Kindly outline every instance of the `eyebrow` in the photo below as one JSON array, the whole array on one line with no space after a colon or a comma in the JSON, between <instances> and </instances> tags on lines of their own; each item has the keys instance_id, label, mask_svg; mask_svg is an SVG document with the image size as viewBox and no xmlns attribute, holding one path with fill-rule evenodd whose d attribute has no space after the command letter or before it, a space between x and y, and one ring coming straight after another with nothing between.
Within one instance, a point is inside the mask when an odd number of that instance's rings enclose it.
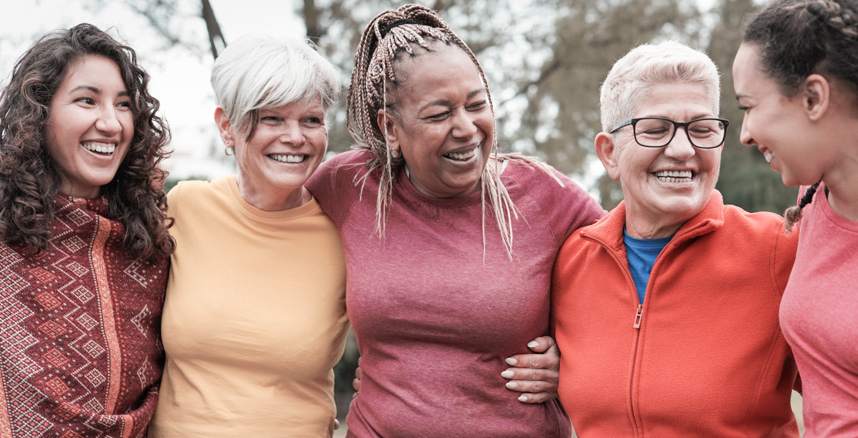
<instances>
[{"instance_id":1,"label":"eyebrow","mask_svg":"<svg viewBox=\"0 0 858 438\"><path fill-rule=\"evenodd\" d=\"M88 85L78 85L69 92L74 92L80 90L88 90L93 92L97 94L98 94L102 93L100 89L96 87ZM118 96L130 96L130 94L126 89L118 94Z\"/></svg>"},{"instance_id":2,"label":"eyebrow","mask_svg":"<svg viewBox=\"0 0 858 438\"><path fill-rule=\"evenodd\" d=\"M449 106L451 103L451 101L447 99L441 99L432 101L421 107L418 111L421 111L425 109L434 105L445 105ZM481 88L480 89L476 89L472 91L467 95L467 99L470 99L479 94L485 92L485 89Z\"/></svg>"}]
</instances>

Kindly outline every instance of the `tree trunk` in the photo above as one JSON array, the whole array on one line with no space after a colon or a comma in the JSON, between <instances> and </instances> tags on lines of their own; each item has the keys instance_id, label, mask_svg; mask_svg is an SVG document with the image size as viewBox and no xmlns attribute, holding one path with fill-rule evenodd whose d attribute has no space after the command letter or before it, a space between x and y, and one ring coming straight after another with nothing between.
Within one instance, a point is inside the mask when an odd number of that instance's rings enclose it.
<instances>
[{"instance_id":1,"label":"tree trunk","mask_svg":"<svg viewBox=\"0 0 858 438\"><path fill-rule=\"evenodd\" d=\"M222 50L226 45L226 41L223 35L209 0L201 0L202 6L202 17L206 23L212 56L216 59Z\"/></svg>"}]
</instances>

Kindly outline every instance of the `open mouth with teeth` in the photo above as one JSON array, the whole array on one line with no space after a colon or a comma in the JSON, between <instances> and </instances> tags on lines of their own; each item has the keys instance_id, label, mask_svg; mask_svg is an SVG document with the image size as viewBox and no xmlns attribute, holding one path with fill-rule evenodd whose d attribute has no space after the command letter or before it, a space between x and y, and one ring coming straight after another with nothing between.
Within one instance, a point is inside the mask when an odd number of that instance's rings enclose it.
<instances>
[{"instance_id":1,"label":"open mouth with teeth","mask_svg":"<svg viewBox=\"0 0 858 438\"><path fill-rule=\"evenodd\" d=\"M308 155L283 154L270 154L269 157L276 161L284 163L301 163L305 161Z\"/></svg>"},{"instance_id":2,"label":"open mouth with teeth","mask_svg":"<svg viewBox=\"0 0 858 438\"><path fill-rule=\"evenodd\" d=\"M476 152L476 148L466 152L453 152L442 155L448 159L455 161L463 161L461 162L467 161L471 159L475 156Z\"/></svg>"},{"instance_id":3,"label":"open mouth with teeth","mask_svg":"<svg viewBox=\"0 0 858 438\"><path fill-rule=\"evenodd\" d=\"M772 151L768 150L762 150L764 157L767 162L767 163L771 163L775 155Z\"/></svg>"},{"instance_id":4,"label":"open mouth with teeth","mask_svg":"<svg viewBox=\"0 0 858 438\"><path fill-rule=\"evenodd\" d=\"M692 170L665 170L661 171L654 172L654 174L658 179L660 181L670 183L682 183L691 182L694 176Z\"/></svg>"},{"instance_id":5,"label":"open mouth with teeth","mask_svg":"<svg viewBox=\"0 0 858 438\"><path fill-rule=\"evenodd\" d=\"M88 143L81 143L81 146L85 149L93 153L100 155L111 156L114 152L116 148L116 144L106 143L97 143L92 142Z\"/></svg>"}]
</instances>

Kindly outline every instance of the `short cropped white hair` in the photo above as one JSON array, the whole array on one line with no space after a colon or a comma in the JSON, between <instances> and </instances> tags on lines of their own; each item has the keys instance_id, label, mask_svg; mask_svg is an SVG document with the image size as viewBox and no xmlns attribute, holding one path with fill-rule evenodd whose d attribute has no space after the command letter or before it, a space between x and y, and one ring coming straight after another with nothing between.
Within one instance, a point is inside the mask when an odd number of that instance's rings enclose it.
<instances>
[{"instance_id":1,"label":"short cropped white hair","mask_svg":"<svg viewBox=\"0 0 858 438\"><path fill-rule=\"evenodd\" d=\"M336 68L315 49L315 45L310 40L294 39L279 39L264 35L245 35L230 43L218 57L212 69L211 80L217 104L222 109L232 125L241 129L248 129L251 134L256 123L252 118L261 108L283 106L294 102L312 100L318 96L326 112L338 98L340 90L340 79Z\"/></svg>"},{"instance_id":2,"label":"short cropped white hair","mask_svg":"<svg viewBox=\"0 0 858 438\"><path fill-rule=\"evenodd\" d=\"M674 83L695 83L703 86L713 106L713 114L718 116L720 105L720 79L717 67L706 54L675 41L667 41L657 44L644 44L634 48L615 63L601 87L600 104L602 131L607 132L618 125L632 118L646 98L655 86Z\"/></svg>"}]
</instances>

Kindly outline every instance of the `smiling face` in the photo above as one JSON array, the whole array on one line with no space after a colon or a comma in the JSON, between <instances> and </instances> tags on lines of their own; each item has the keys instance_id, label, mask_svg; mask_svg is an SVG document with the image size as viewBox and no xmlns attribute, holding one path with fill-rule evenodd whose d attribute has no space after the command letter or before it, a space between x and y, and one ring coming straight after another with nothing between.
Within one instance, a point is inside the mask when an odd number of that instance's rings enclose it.
<instances>
[{"instance_id":1,"label":"smiling face","mask_svg":"<svg viewBox=\"0 0 858 438\"><path fill-rule=\"evenodd\" d=\"M46 149L54 162L61 179L60 191L74 197L92 198L99 195L102 186L107 184L113 179L129 148L134 132L134 118L129 95L116 63L104 56L88 55L69 65L67 73L52 99L49 119L45 129Z\"/></svg>"},{"instance_id":2,"label":"smiling face","mask_svg":"<svg viewBox=\"0 0 858 438\"><path fill-rule=\"evenodd\" d=\"M755 45L741 44L733 63L733 77L736 96L744 113L740 137L741 142L746 145L755 146L762 152L773 169L781 174L783 182L788 186L813 184L821 178L824 169L833 157L829 152L836 142L833 138L824 140L812 137L815 131L804 105L805 99L802 93L790 98L783 95L778 84L761 69L759 49Z\"/></svg>"},{"instance_id":3,"label":"smiling face","mask_svg":"<svg viewBox=\"0 0 858 438\"><path fill-rule=\"evenodd\" d=\"M709 200L718 178L720 164L721 148L709 149L699 149L692 146L684 132L684 128L680 128L670 143L663 148L647 148L636 144L631 126L626 126L612 135L603 132L598 135L596 141L597 152L611 178L620 180L622 186L626 208L626 229L632 237L649 239L671 236L685 222L700 212ZM662 117L681 122L710 117L718 117L712 111L716 106L710 99L703 85L689 83L672 83L654 86L647 97L642 100L640 107L633 117Z\"/></svg>"},{"instance_id":4,"label":"smiling face","mask_svg":"<svg viewBox=\"0 0 858 438\"><path fill-rule=\"evenodd\" d=\"M386 131L389 148L400 151L406 163L412 184L422 193L430 197L446 198L464 195L477 191L480 186L480 179L493 145L494 119L479 71L469 56L459 47L435 43L432 52L424 52L415 57L407 58L396 63L396 74L403 82L389 97L396 107L396 115L380 109L378 117L379 126Z\"/></svg>"},{"instance_id":5,"label":"smiling face","mask_svg":"<svg viewBox=\"0 0 858 438\"><path fill-rule=\"evenodd\" d=\"M263 210L276 211L298 207L308 200L303 186L322 161L326 152L328 132L325 123L325 111L319 97L309 101L298 101L278 107L266 107L259 110L259 121L252 138L247 139L245 130L235 130L219 107L215 116L225 143L235 143L235 155L238 166L238 181L242 196L249 203Z\"/></svg>"}]
</instances>

